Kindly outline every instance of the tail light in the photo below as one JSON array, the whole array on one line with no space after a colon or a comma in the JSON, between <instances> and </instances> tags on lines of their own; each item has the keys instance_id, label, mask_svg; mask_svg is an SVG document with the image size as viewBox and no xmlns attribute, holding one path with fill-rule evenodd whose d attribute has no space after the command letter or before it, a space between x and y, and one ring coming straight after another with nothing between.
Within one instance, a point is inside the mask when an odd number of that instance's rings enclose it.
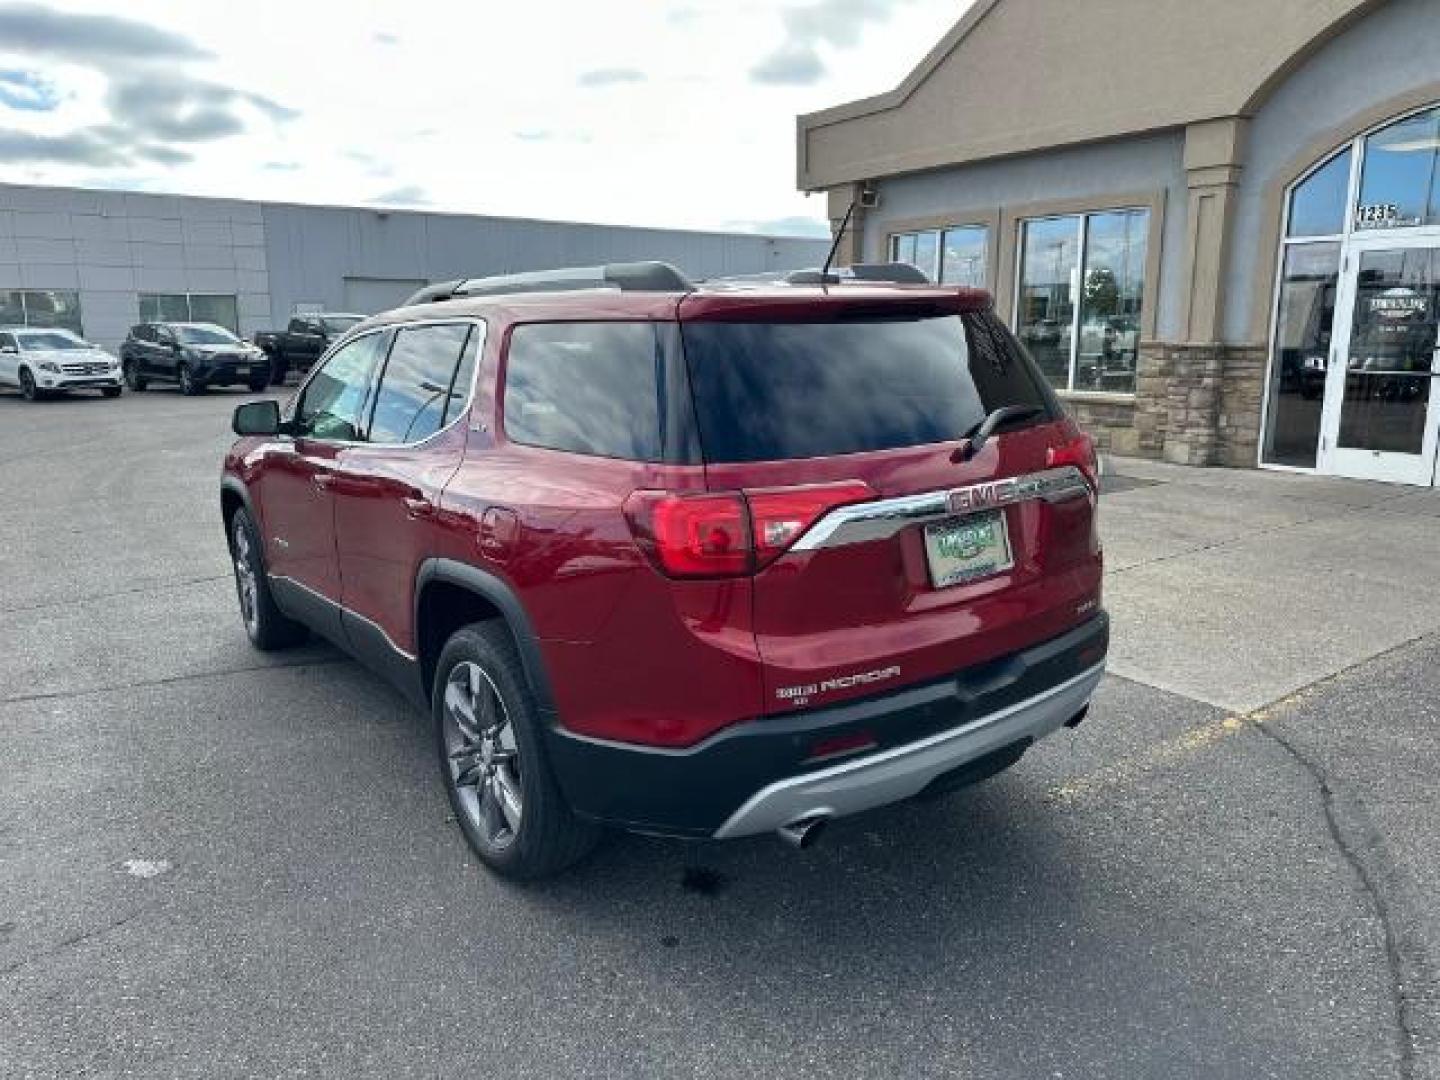
<instances>
[{"instance_id":1,"label":"tail light","mask_svg":"<svg viewBox=\"0 0 1440 1080\"><path fill-rule=\"evenodd\" d=\"M1087 434L1075 430L1066 441L1058 446L1051 446L1047 452L1047 466L1051 468L1066 466L1073 466L1079 469L1092 489L1098 493L1099 489L1099 465L1093 439Z\"/></svg>"},{"instance_id":2,"label":"tail light","mask_svg":"<svg viewBox=\"0 0 1440 1080\"><path fill-rule=\"evenodd\" d=\"M724 577L748 574L772 562L805 533L822 515L839 506L876 498L874 490L859 480L841 483L692 495L650 490L634 491L624 504L625 512L636 541L659 570L671 577Z\"/></svg>"}]
</instances>

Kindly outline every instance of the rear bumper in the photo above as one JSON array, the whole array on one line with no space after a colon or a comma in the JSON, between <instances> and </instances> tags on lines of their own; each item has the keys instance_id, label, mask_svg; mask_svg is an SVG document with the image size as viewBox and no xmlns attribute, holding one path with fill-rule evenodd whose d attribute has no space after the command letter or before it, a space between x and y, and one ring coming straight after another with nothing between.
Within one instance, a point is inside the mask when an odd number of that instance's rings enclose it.
<instances>
[{"instance_id":1,"label":"rear bumper","mask_svg":"<svg viewBox=\"0 0 1440 1080\"><path fill-rule=\"evenodd\" d=\"M1108 643L1108 617L1103 613L1057 638L959 672L946 679L822 709L754 719L730 727L694 747L672 750L593 740L552 727L549 750L556 776L572 807L583 816L643 832L685 836L728 838L769 831L811 814L840 816L905 799L994 752L1042 738L1082 712L1102 675ZM875 746L853 757L811 760L817 744L861 733L873 737Z\"/></svg>"}]
</instances>

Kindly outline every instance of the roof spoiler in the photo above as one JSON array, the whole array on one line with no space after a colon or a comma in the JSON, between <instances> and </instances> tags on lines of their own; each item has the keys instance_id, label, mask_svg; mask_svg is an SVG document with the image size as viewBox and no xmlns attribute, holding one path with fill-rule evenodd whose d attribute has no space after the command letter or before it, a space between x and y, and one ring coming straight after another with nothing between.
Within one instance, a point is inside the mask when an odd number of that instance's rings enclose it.
<instances>
[{"instance_id":1,"label":"roof spoiler","mask_svg":"<svg viewBox=\"0 0 1440 1080\"><path fill-rule=\"evenodd\" d=\"M827 271L812 269L794 271L785 277L786 282L793 285L824 285L851 282L882 283L910 285L931 285L931 281L923 272L911 264L900 262L860 263Z\"/></svg>"},{"instance_id":2,"label":"roof spoiler","mask_svg":"<svg viewBox=\"0 0 1440 1080\"><path fill-rule=\"evenodd\" d=\"M462 279L429 285L419 290L407 300L405 307L453 299L528 293L608 289L644 292L691 292L696 287L679 269L665 262L647 261L559 269L477 278Z\"/></svg>"}]
</instances>

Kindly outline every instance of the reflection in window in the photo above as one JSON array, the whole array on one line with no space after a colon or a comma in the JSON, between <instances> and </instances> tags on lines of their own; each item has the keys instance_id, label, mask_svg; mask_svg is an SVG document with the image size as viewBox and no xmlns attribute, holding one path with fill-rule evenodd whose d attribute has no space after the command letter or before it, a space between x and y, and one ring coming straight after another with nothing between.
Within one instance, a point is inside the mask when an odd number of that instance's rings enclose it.
<instances>
[{"instance_id":1,"label":"reflection in window","mask_svg":"<svg viewBox=\"0 0 1440 1080\"><path fill-rule=\"evenodd\" d=\"M1085 247L1085 266L1081 294L1080 338L1075 367L1074 389L1121 392L1134 392L1143 300L1148 213L1128 210L1090 215L1088 220Z\"/></svg>"},{"instance_id":2,"label":"reflection in window","mask_svg":"<svg viewBox=\"0 0 1440 1080\"><path fill-rule=\"evenodd\" d=\"M987 271L988 228L982 225L937 229L893 235L890 240L889 258L894 261L907 263L916 267L935 282L979 288L985 288Z\"/></svg>"},{"instance_id":3,"label":"reflection in window","mask_svg":"<svg viewBox=\"0 0 1440 1080\"><path fill-rule=\"evenodd\" d=\"M1045 375L1055 387L1069 388L1077 271L1080 252L1078 217L1061 217L1024 222L1022 226L1021 254L1022 262L1017 318L1018 334Z\"/></svg>"},{"instance_id":4,"label":"reflection in window","mask_svg":"<svg viewBox=\"0 0 1440 1080\"><path fill-rule=\"evenodd\" d=\"M66 329L83 337L79 293L74 291L40 290L0 291L0 325L19 325L35 327Z\"/></svg>"},{"instance_id":5,"label":"reflection in window","mask_svg":"<svg viewBox=\"0 0 1440 1080\"><path fill-rule=\"evenodd\" d=\"M532 324L517 326L512 333L507 356L503 407L505 435L513 442L583 454L639 461L663 461L665 436L661 425L660 404L666 372L664 331L652 324L610 322L606 323Z\"/></svg>"},{"instance_id":6,"label":"reflection in window","mask_svg":"<svg viewBox=\"0 0 1440 1080\"><path fill-rule=\"evenodd\" d=\"M1129 393L1134 392L1144 298L1144 282L1148 244L1149 212L1140 208L1025 221L1022 225L1020 289L1017 304L1018 333L1051 383L1059 389Z\"/></svg>"},{"instance_id":7,"label":"reflection in window","mask_svg":"<svg viewBox=\"0 0 1440 1080\"><path fill-rule=\"evenodd\" d=\"M1356 230L1415 226L1440 223L1440 176L1436 173L1440 160L1440 106L1429 111L1403 119L1369 136L1365 141L1364 166L1356 218Z\"/></svg>"},{"instance_id":8,"label":"reflection in window","mask_svg":"<svg viewBox=\"0 0 1440 1080\"><path fill-rule=\"evenodd\" d=\"M297 406L295 417L301 432L313 438L323 440L356 441L361 439L361 419L369 392L372 372L382 344L386 338L385 333L373 333L357 339L333 353L306 386Z\"/></svg>"},{"instance_id":9,"label":"reflection in window","mask_svg":"<svg viewBox=\"0 0 1440 1080\"><path fill-rule=\"evenodd\" d=\"M1432 247L1360 252L1343 402L1337 441L1338 447L1418 455L1423 449L1432 384L1431 369L1440 316L1440 252Z\"/></svg>"},{"instance_id":10,"label":"reflection in window","mask_svg":"<svg viewBox=\"0 0 1440 1080\"><path fill-rule=\"evenodd\" d=\"M943 234L942 255L939 279L941 283L976 288L984 288L986 283L986 266L988 243L988 230L984 225L946 229Z\"/></svg>"},{"instance_id":11,"label":"reflection in window","mask_svg":"<svg viewBox=\"0 0 1440 1080\"><path fill-rule=\"evenodd\" d=\"M1309 468L1316 466L1323 397L1334 316L1340 261L1339 243L1292 245L1286 249L1280 288L1275 337L1275 360L1271 370L1267 422L1262 454L1264 463Z\"/></svg>"},{"instance_id":12,"label":"reflection in window","mask_svg":"<svg viewBox=\"0 0 1440 1080\"><path fill-rule=\"evenodd\" d=\"M1312 173L1296 186L1291 197L1287 235L1291 237L1325 236L1340 235L1344 229L1347 200L1350 183L1352 151L1348 149Z\"/></svg>"},{"instance_id":13,"label":"reflection in window","mask_svg":"<svg viewBox=\"0 0 1440 1080\"><path fill-rule=\"evenodd\" d=\"M458 362L471 327L465 323L404 328L398 332L385 365L368 429L367 442L402 445L420 441L441 430L454 394L468 392L468 387L462 392L453 386Z\"/></svg>"}]
</instances>

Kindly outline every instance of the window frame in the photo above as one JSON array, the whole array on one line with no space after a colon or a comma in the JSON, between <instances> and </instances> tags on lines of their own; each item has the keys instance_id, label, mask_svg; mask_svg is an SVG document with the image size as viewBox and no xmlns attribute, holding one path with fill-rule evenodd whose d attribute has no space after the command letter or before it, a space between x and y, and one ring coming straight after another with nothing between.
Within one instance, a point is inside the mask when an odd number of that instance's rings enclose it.
<instances>
[{"instance_id":1,"label":"window frame","mask_svg":"<svg viewBox=\"0 0 1440 1080\"><path fill-rule=\"evenodd\" d=\"M399 324L386 328L392 331L390 341L377 361L377 367L363 407L365 437L362 445L389 448L403 448L416 447L438 436L468 411L470 399L474 392L475 373L479 365L479 351L483 346L483 330L477 334L474 321L459 319L440 319L416 323ZM460 345L447 389L447 401L441 412L441 424L434 431L420 438L402 442L374 442L370 437L383 385L396 344L404 331L440 326L465 326L467 332ZM463 407L457 409L453 420L448 419L456 379L459 375L466 353L470 350L472 338L476 339L476 363L472 368L471 386ZM356 334L346 344L367 337L368 333Z\"/></svg>"},{"instance_id":2,"label":"window frame","mask_svg":"<svg viewBox=\"0 0 1440 1080\"><path fill-rule=\"evenodd\" d=\"M476 399L479 380L483 370L484 354L488 336L488 323L484 318L476 316L455 317L398 321L367 329L359 333L342 336L330 344L316 361L287 404L285 418L287 422L293 421L310 384L335 352L365 337L377 334L389 334L392 340L384 345L369 379L361 411L367 433L380 376L388 363L390 349L399 330L418 326L463 324L471 326L476 343L476 357L468 393L463 406L439 429L421 439L406 443L372 443L367 440L350 440L328 439L302 434L291 436L332 446L351 447L371 447L390 450L415 448L440 438L469 416Z\"/></svg>"},{"instance_id":3,"label":"window frame","mask_svg":"<svg viewBox=\"0 0 1440 1080\"><path fill-rule=\"evenodd\" d=\"M36 326L30 322L29 297L38 294L64 295L73 298L75 317L75 326L64 325L58 328L70 330L82 339L86 339L83 328L84 314L80 289L42 288L17 287L6 288L1 291L17 294L20 298L21 318L21 326L25 328L44 329L57 328L53 325Z\"/></svg>"},{"instance_id":4,"label":"window frame","mask_svg":"<svg viewBox=\"0 0 1440 1080\"><path fill-rule=\"evenodd\" d=\"M998 214L983 215L951 215L942 217L895 222L890 225L885 237L883 250L885 259L894 262L909 262L899 256L898 244L906 238L914 238L925 233L933 233L937 236L934 264L929 267L918 267L936 284L949 285L941 281L944 259L945 236L947 232L966 230L983 230L985 258L979 285L973 287L990 290L994 279L997 258L996 239L999 225Z\"/></svg>"},{"instance_id":5,"label":"window frame","mask_svg":"<svg viewBox=\"0 0 1440 1080\"><path fill-rule=\"evenodd\" d=\"M1079 289L1072 300L1071 335L1066 387L1052 386L1056 393L1065 396L1132 401L1136 398L1136 388L1129 391L1077 388L1075 380L1080 355L1084 281L1090 244L1090 222L1093 217L1123 213L1143 213L1147 215L1144 233L1146 247L1141 275L1142 303L1138 321L1137 360L1141 342L1153 337L1159 297L1157 292L1160 244L1163 233L1162 207L1153 199L1119 199L1102 203L1069 203L1019 208L1011 215L1014 227L1007 231L1012 240L1013 265L1010 269L1010 293L1008 305L1011 329L1018 337L1025 261L1024 238L1026 224L1075 218L1076 224L1076 256L1074 265L1078 270Z\"/></svg>"},{"instance_id":6,"label":"window frame","mask_svg":"<svg viewBox=\"0 0 1440 1080\"><path fill-rule=\"evenodd\" d=\"M233 293L197 291L172 292L144 291L137 293L137 310L141 317L141 322L159 323L164 322L211 322L224 326L238 337L243 337L240 329L239 294ZM193 301L194 297L231 299L235 304L235 325L229 326L211 319L194 319ZM167 320L161 319L145 320L143 307L146 297L155 298L168 298L185 297L186 317L183 319Z\"/></svg>"},{"instance_id":7,"label":"window frame","mask_svg":"<svg viewBox=\"0 0 1440 1080\"><path fill-rule=\"evenodd\" d=\"M497 368L494 404L497 439L507 445L541 453L558 454L595 461L618 462L651 467L689 466L703 465L691 391L688 364L678 319L616 318L542 318L513 323L506 329ZM506 404L513 337L517 330L531 326L596 325L648 326L657 331L666 327L671 336L665 360L676 368L666 372L665 398L656 403L664 431L660 458L653 460L588 452L528 442L512 437L507 428Z\"/></svg>"}]
</instances>

